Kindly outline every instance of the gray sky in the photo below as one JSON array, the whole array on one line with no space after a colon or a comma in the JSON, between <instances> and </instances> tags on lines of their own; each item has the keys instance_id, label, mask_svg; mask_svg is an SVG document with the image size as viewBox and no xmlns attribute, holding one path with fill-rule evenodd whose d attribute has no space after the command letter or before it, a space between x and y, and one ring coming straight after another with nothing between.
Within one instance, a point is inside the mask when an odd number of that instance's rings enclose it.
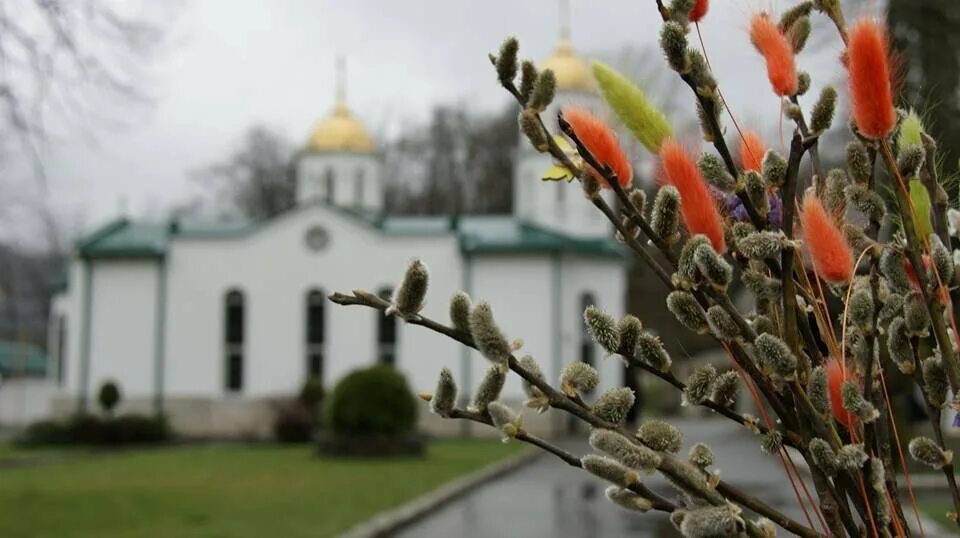
<instances>
[{"instance_id":1,"label":"gray sky","mask_svg":"<svg viewBox=\"0 0 960 538\"><path fill-rule=\"evenodd\" d=\"M405 122L424 120L432 103L464 101L481 110L502 106L508 101L496 84L486 56L508 34L520 37L522 56L543 59L550 54L558 33L558 0L413 1L363 0L196 0L186 2L171 31L169 44L152 71L156 99L149 111L133 112L131 124L117 132L98 132L95 140L65 135L52 140L47 148L50 199L55 208L88 228L118 214L119 200L125 198L131 216L154 215L197 190L188 173L227 156L247 126L262 122L277 128L295 142L305 141L313 124L330 109L333 98L334 58L341 53L349 59L349 103L373 131L383 136ZM769 88L761 60L750 45L746 30L748 16L758 8L783 8L784 2L765 0L716 0L702 26L708 52L719 80L739 119L747 125L776 133L779 105ZM655 46L660 22L653 0L571 1L574 46L583 54L614 51L626 47ZM800 68L836 67L840 47L837 35L818 23L820 52L800 56ZM813 96L823 82L815 77Z\"/></svg>"}]
</instances>

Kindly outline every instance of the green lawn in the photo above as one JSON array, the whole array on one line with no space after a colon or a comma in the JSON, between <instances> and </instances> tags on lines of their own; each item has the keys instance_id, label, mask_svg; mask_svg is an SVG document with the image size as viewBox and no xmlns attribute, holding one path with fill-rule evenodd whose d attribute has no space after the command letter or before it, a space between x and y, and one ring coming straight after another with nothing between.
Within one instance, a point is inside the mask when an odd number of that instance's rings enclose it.
<instances>
[{"instance_id":1,"label":"green lawn","mask_svg":"<svg viewBox=\"0 0 960 538\"><path fill-rule=\"evenodd\" d=\"M945 529L956 529L957 522L952 522L946 517L946 513L954 511L953 505L949 497L944 497L942 500L929 502L920 502L919 507L921 511L941 525Z\"/></svg>"},{"instance_id":2,"label":"green lawn","mask_svg":"<svg viewBox=\"0 0 960 538\"><path fill-rule=\"evenodd\" d=\"M493 440L452 440L434 442L424 459L354 461L317 459L308 448L230 446L177 448L93 456L81 455L69 461L27 468L0 470L0 536L37 537L109 536L114 537L193 537L332 536L385 509L394 507L455 477L517 452L521 447L517 442L505 445Z\"/></svg>"}]
</instances>

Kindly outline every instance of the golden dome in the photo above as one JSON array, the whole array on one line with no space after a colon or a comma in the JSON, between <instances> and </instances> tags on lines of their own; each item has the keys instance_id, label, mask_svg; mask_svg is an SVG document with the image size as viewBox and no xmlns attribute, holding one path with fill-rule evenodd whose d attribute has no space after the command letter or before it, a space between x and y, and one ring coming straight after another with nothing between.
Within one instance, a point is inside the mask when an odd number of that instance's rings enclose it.
<instances>
[{"instance_id":1,"label":"golden dome","mask_svg":"<svg viewBox=\"0 0 960 538\"><path fill-rule=\"evenodd\" d=\"M570 90L590 92L594 91L595 87L591 68L587 62L575 54L570 39L564 36L560 40L553 55L543 63L542 67L551 69L555 74L558 90Z\"/></svg>"},{"instance_id":2,"label":"golden dome","mask_svg":"<svg viewBox=\"0 0 960 538\"><path fill-rule=\"evenodd\" d=\"M377 150L373 139L365 127L349 110L342 98L335 107L332 114L319 122L311 135L307 144L306 150L316 152L346 152L373 153Z\"/></svg>"}]
</instances>

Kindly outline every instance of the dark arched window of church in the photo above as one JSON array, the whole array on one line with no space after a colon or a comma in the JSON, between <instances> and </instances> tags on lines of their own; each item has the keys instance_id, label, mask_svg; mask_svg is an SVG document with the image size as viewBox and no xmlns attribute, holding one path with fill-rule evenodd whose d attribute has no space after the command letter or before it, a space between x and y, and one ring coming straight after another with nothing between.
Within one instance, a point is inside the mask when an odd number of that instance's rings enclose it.
<instances>
[{"instance_id":1,"label":"dark arched window of church","mask_svg":"<svg viewBox=\"0 0 960 538\"><path fill-rule=\"evenodd\" d=\"M356 172L355 183L355 205L359 207L363 206L365 181L364 171L362 168L358 168Z\"/></svg>"},{"instance_id":2,"label":"dark arched window of church","mask_svg":"<svg viewBox=\"0 0 960 538\"><path fill-rule=\"evenodd\" d=\"M377 311L377 361L382 364L395 365L396 359L397 326L398 322L396 316L386 316ZM392 288L382 288L378 295L386 300L390 300L392 293Z\"/></svg>"},{"instance_id":3,"label":"dark arched window of church","mask_svg":"<svg viewBox=\"0 0 960 538\"><path fill-rule=\"evenodd\" d=\"M311 289L306 296L306 378L315 378L322 381L324 367L325 317L325 297L322 291L317 289Z\"/></svg>"},{"instance_id":4,"label":"dark arched window of church","mask_svg":"<svg viewBox=\"0 0 960 538\"><path fill-rule=\"evenodd\" d=\"M332 168L327 168L325 172L325 183L324 190L325 201L330 204L334 203L335 199L335 177L334 172Z\"/></svg>"},{"instance_id":5,"label":"dark arched window of church","mask_svg":"<svg viewBox=\"0 0 960 538\"><path fill-rule=\"evenodd\" d=\"M224 299L224 337L225 371L224 385L227 392L242 392L244 379L245 304L244 296L241 291L234 289L227 292Z\"/></svg>"},{"instance_id":6,"label":"dark arched window of church","mask_svg":"<svg viewBox=\"0 0 960 538\"><path fill-rule=\"evenodd\" d=\"M581 324L582 328L580 341L580 360L585 363L592 366L596 366L596 346L587 331L585 325ZM596 301L594 295L588 292L581 294L580 304L576 319L582 319L583 313L589 305L596 305Z\"/></svg>"}]
</instances>

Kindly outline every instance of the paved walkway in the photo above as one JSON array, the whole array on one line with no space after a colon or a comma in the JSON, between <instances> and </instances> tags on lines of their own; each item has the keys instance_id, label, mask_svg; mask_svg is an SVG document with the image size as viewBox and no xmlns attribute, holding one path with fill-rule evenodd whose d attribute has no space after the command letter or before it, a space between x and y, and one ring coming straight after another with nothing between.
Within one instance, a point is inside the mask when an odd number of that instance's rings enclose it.
<instances>
[{"instance_id":1,"label":"paved walkway","mask_svg":"<svg viewBox=\"0 0 960 538\"><path fill-rule=\"evenodd\" d=\"M508 538L520 537L609 538L677 536L664 515L632 513L612 505L603 495L606 484L582 471L567 466L551 456L543 456L534 463L479 489L400 533L401 538ZM764 498L799 521L805 521L778 459L761 453L758 438L731 428L731 422L716 420L687 420L673 422L684 432L684 449L698 441L706 441L713 447L722 477L753 495ZM671 498L676 494L658 474L645 479L648 485ZM583 440L566 442L565 447L576 453L586 453L589 449Z\"/></svg>"}]
</instances>

